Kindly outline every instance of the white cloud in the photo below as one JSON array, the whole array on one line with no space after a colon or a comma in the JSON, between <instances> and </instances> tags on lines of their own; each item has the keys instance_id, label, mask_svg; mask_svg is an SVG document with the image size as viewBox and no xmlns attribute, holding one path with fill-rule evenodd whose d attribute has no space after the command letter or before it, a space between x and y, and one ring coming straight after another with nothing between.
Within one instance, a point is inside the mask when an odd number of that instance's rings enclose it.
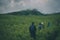
<instances>
[{"instance_id":1,"label":"white cloud","mask_svg":"<svg viewBox=\"0 0 60 40\"><path fill-rule=\"evenodd\" d=\"M14 0L11 0L10 5L11 7L15 7L13 6L15 5Z\"/></svg>"},{"instance_id":2,"label":"white cloud","mask_svg":"<svg viewBox=\"0 0 60 40\"><path fill-rule=\"evenodd\" d=\"M60 4L59 5L60 1L59 0L4 0L4 1L1 0L2 2L3 3L2 5L5 6L3 7L1 6L0 10L2 10L2 12L9 12L9 11L11 12L11 11L17 11L17 10L33 9L34 8L38 9L40 11L44 13L52 13L52 12L56 12L57 11L58 12L59 11L60 12ZM3 4L5 4L5 5L3 5ZM6 6L5 5L6 5Z\"/></svg>"},{"instance_id":3,"label":"white cloud","mask_svg":"<svg viewBox=\"0 0 60 40\"><path fill-rule=\"evenodd\" d=\"M19 5L26 6L26 3L23 1L18 2Z\"/></svg>"}]
</instances>

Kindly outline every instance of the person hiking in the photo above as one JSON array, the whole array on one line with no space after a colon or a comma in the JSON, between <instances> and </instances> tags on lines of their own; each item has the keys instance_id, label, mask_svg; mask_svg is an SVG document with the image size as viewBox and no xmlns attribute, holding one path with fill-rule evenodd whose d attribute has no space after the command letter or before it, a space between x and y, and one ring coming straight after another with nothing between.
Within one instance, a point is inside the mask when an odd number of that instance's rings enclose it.
<instances>
[{"instance_id":1,"label":"person hiking","mask_svg":"<svg viewBox=\"0 0 60 40\"><path fill-rule=\"evenodd\" d=\"M29 30L30 34L33 39L36 39L36 28L34 24L34 23L33 21L29 28Z\"/></svg>"},{"instance_id":2,"label":"person hiking","mask_svg":"<svg viewBox=\"0 0 60 40\"><path fill-rule=\"evenodd\" d=\"M40 31L43 27L44 29L44 27L43 23L39 23L39 26L38 27Z\"/></svg>"},{"instance_id":3,"label":"person hiking","mask_svg":"<svg viewBox=\"0 0 60 40\"><path fill-rule=\"evenodd\" d=\"M49 23L48 21L47 27L50 27L51 25L50 21Z\"/></svg>"}]
</instances>

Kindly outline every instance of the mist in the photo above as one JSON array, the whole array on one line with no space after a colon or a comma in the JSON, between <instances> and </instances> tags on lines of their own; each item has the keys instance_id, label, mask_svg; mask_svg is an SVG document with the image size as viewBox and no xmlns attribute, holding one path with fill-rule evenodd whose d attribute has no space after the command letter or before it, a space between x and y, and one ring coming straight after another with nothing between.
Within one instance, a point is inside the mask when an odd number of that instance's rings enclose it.
<instances>
[{"instance_id":1,"label":"mist","mask_svg":"<svg viewBox=\"0 0 60 40\"><path fill-rule=\"evenodd\" d=\"M46 14L46 13L50 14L51 13L60 12L60 0L0 0L0 13L5 13L18 11L29 9L36 9L41 12Z\"/></svg>"}]
</instances>

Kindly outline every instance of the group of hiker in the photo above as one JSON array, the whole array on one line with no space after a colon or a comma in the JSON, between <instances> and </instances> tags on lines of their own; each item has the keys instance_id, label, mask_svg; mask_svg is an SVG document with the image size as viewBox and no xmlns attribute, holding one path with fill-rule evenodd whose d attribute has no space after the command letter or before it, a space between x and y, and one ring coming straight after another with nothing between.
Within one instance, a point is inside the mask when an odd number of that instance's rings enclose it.
<instances>
[{"instance_id":1,"label":"group of hiker","mask_svg":"<svg viewBox=\"0 0 60 40\"><path fill-rule=\"evenodd\" d=\"M36 39L36 27L33 21L29 28L29 30L30 34L33 39ZM40 30L44 28L44 23L42 21L40 24L39 22L38 29ZM50 25L49 21L48 23L48 27Z\"/></svg>"}]
</instances>

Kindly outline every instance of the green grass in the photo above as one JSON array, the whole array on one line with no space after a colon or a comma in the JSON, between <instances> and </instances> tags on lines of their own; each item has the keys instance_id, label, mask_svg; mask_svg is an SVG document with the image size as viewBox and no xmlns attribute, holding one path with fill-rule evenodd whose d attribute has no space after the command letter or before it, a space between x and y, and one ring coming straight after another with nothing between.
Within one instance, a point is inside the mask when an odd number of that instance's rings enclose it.
<instances>
[{"instance_id":1,"label":"green grass","mask_svg":"<svg viewBox=\"0 0 60 40\"><path fill-rule=\"evenodd\" d=\"M59 19L60 21L59 17L60 19L60 15L54 15L44 16L30 15L26 16L22 15L23 16L13 15L0 15L0 40L31 40L30 34L29 31L29 27L32 22L36 22L35 23L37 29L36 34L37 39L35 40L48 40L49 37L53 35L50 34L53 34L54 31L58 29L59 29L58 26L57 27L55 21L56 23L56 19ZM44 29L43 29L39 31L38 30L38 25L40 22L44 22ZM50 22L51 23L50 27L47 27L47 23ZM59 36L55 38L57 39L55 40L59 39L58 40L60 39L60 36Z\"/></svg>"}]
</instances>

